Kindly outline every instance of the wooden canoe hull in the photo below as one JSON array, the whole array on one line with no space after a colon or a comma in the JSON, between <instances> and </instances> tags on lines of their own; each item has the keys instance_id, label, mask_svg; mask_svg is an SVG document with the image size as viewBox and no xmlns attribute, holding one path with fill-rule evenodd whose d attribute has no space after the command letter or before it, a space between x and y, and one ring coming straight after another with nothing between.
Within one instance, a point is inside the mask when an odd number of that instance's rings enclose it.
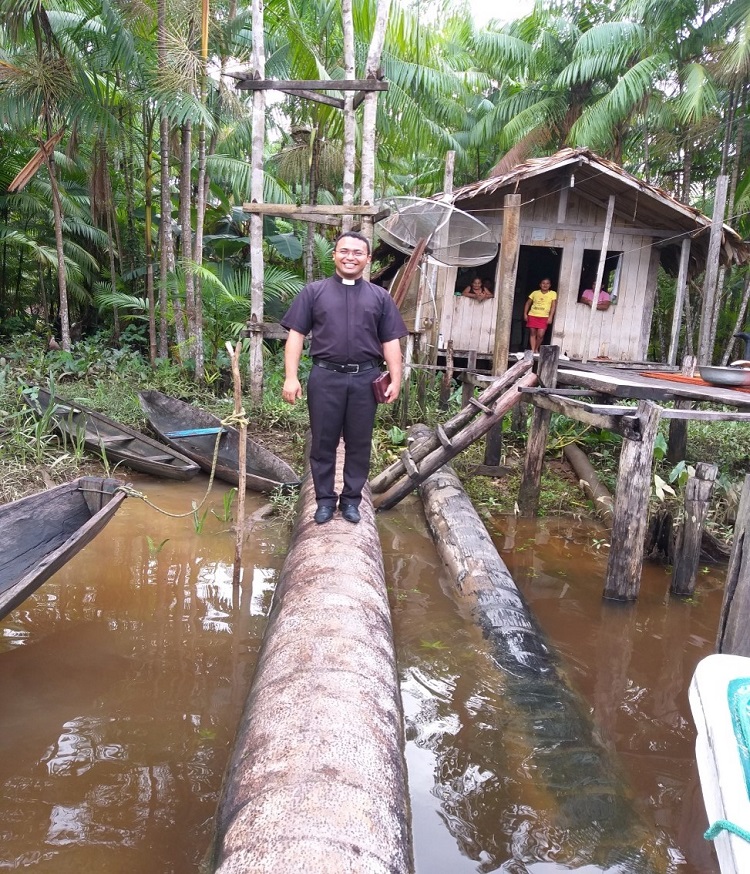
<instances>
[{"instance_id":1,"label":"wooden canoe hull","mask_svg":"<svg viewBox=\"0 0 750 874\"><path fill-rule=\"evenodd\" d=\"M215 429L221 427L221 420L216 416L190 404L152 389L139 394L140 403L152 429L163 441L197 463L205 471L211 473L217 438L216 433L174 437L169 435L175 432L202 429ZM289 465L254 440L247 438L247 488L261 492L269 492L280 487L296 488L299 483L299 477ZM234 485L238 485L239 431L231 426L224 426L220 438L215 470L215 477Z\"/></svg>"},{"instance_id":2,"label":"wooden canoe hull","mask_svg":"<svg viewBox=\"0 0 750 874\"><path fill-rule=\"evenodd\" d=\"M114 421L99 413L55 397L42 388L37 388L30 394L24 394L24 400L38 418L48 414L52 428L65 440L71 440L75 446L81 439L86 449L106 461L112 469L118 464L159 477L185 481L197 475L200 469L196 463L182 454L136 430Z\"/></svg>"},{"instance_id":3,"label":"wooden canoe hull","mask_svg":"<svg viewBox=\"0 0 750 874\"><path fill-rule=\"evenodd\" d=\"M750 681L750 658L728 654L712 654L701 660L696 668L689 690L689 700L697 731L696 744L696 758L709 827L718 821L728 821L747 829L750 822L750 802L729 699L729 688L732 681ZM713 840L722 874L746 874L750 869L750 843L742 837L726 830L721 830Z\"/></svg>"},{"instance_id":4,"label":"wooden canoe hull","mask_svg":"<svg viewBox=\"0 0 750 874\"><path fill-rule=\"evenodd\" d=\"M0 507L0 618L4 617L47 580L101 531L116 512L125 497L125 493L118 490L123 484L114 478L81 477L69 483L28 496Z\"/></svg>"}]
</instances>

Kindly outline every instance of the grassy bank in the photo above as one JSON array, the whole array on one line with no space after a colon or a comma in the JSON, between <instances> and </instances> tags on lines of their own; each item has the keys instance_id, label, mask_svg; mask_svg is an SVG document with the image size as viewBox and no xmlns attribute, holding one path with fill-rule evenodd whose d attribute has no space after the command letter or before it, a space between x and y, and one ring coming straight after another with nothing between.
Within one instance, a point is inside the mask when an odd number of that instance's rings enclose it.
<instances>
[{"instance_id":1,"label":"grassy bank","mask_svg":"<svg viewBox=\"0 0 750 874\"><path fill-rule=\"evenodd\" d=\"M137 347L110 348L100 337L77 342L71 353L43 350L40 339L28 334L3 347L0 363L0 413L3 423L0 444L0 501L5 502L87 472L101 471L102 464L78 447L65 444L34 418L22 399L24 391L38 384L62 397L99 411L120 422L148 430L137 399L138 391L152 388L177 396L224 417L233 409L231 386L216 383L210 388L197 389L185 370L165 363L152 370ZM743 476L749 472L750 423L690 423L688 439L688 457L675 466L665 462L667 427L664 422L658 442L652 503L654 510L670 506L678 517L682 490L694 463L711 460L720 466L710 518L713 533L724 540L729 537ZM552 416L539 512L543 515L563 514L588 515L594 510L579 488L575 477L561 456L565 444L575 441L583 446L603 482L614 492L621 439L609 433L593 431L559 416ZM289 406L280 397L284 377L281 349L266 356L264 402L253 408L246 399L250 434L301 471L308 420L305 403ZM510 416L504 422L502 463L511 472L500 479L474 475L474 468L483 462L483 441L474 445L452 462L480 512L493 515L514 512L526 442L525 428L512 430ZM400 410L381 405L376 424L372 469L375 474L396 459L405 446L406 435L397 424ZM416 392L412 391L408 421L432 424L452 416L460 406L460 389L456 388L447 411L438 410L438 379L427 390L424 408L417 407Z\"/></svg>"}]
</instances>

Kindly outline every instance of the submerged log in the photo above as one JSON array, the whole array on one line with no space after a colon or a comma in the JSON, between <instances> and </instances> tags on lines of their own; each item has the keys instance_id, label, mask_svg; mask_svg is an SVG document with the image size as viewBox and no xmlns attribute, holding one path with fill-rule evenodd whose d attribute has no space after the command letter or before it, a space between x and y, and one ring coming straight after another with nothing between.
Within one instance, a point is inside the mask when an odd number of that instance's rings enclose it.
<instances>
[{"instance_id":1,"label":"submerged log","mask_svg":"<svg viewBox=\"0 0 750 874\"><path fill-rule=\"evenodd\" d=\"M557 658L551 649L454 472L447 465L420 486L428 525L453 582L450 594L468 611L487 639L503 685L503 693L527 723L529 750L525 762L537 772L540 785L555 799L558 813L556 825L568 832L567 842L575 848L575 865L597 865L596 870L632 870L644 874L663 870L667 863L656 839L632 806L624 781L606 749L597 741L587 706L566 683Z\"/></svg>"},{"instance_id":2,"label":"submerged log","mask_svg":"<svg viewBox=\"0 0 750 874\"><path fill-rule=\"evenodd\" d=\"M567 444L563 450L564 456L571 466L578 479L581 488L594 505L595 513L608 528L612 528L614 502L611 494L601 481L584 451L575 444Z\"/></svg>"},{"instance_id":3,"label":"submerged log","mask_svg":"<svg viewBox=\"0 0 750 874\"><path fill-rule=\"evenodd\" d=\"M403 722L390 616L380 545L369 495L361 502L362 521L354 526L337 515L322 527L314 523L315 498L309 476L302 487L296 526L276 591L253 682L242 718L218 810L215 869L220 874L287 872L318 874L353 872L372 874L406 874L412 867L403 741Z\"/></svg>"}]
</instances>

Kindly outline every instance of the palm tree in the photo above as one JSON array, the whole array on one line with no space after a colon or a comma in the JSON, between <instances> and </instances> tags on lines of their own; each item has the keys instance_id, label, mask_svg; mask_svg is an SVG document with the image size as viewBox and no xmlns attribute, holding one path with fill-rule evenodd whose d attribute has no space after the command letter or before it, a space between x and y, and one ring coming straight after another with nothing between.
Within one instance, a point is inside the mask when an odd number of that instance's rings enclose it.
<instances>
[{"instance_id":1,"label":"palm tree","mask_svg":"<svg viewBox=\"0 0 750 874\"><path fill-rule=\"evenodd\" d=\"M15 41L12 50L0 59L0 113L12 120L20 121L29 133L36 136L40 146L31 163L32 167L44 164L48 174L54 222L62 348L68 352L71 346L66 267L64 250L62 201L57 172L57 160L54 150L65 128L70 99L78 90L70 65L61 51L44 8L39 4L6 4L1 4L0 10L5 16L5 24Z\"/></svg>"}]
</instances>

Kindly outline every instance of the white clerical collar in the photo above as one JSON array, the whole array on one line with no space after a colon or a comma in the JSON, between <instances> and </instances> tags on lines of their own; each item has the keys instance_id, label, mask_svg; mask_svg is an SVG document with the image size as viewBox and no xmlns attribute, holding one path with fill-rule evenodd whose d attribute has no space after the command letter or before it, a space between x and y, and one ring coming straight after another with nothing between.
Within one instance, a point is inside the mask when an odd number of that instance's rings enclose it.
<instances>
[{"instance_id":1,"label":"white clerical collar","mask_svg":"<svg viewBox=\"0 0 750 874\"><path fill-rule=\"evenodd\" d=\"M352 279L342 278L341 279L342 284L347 285L352 285L352 286L356 284L356 281Z\"/></svg>"}]
</instances>

